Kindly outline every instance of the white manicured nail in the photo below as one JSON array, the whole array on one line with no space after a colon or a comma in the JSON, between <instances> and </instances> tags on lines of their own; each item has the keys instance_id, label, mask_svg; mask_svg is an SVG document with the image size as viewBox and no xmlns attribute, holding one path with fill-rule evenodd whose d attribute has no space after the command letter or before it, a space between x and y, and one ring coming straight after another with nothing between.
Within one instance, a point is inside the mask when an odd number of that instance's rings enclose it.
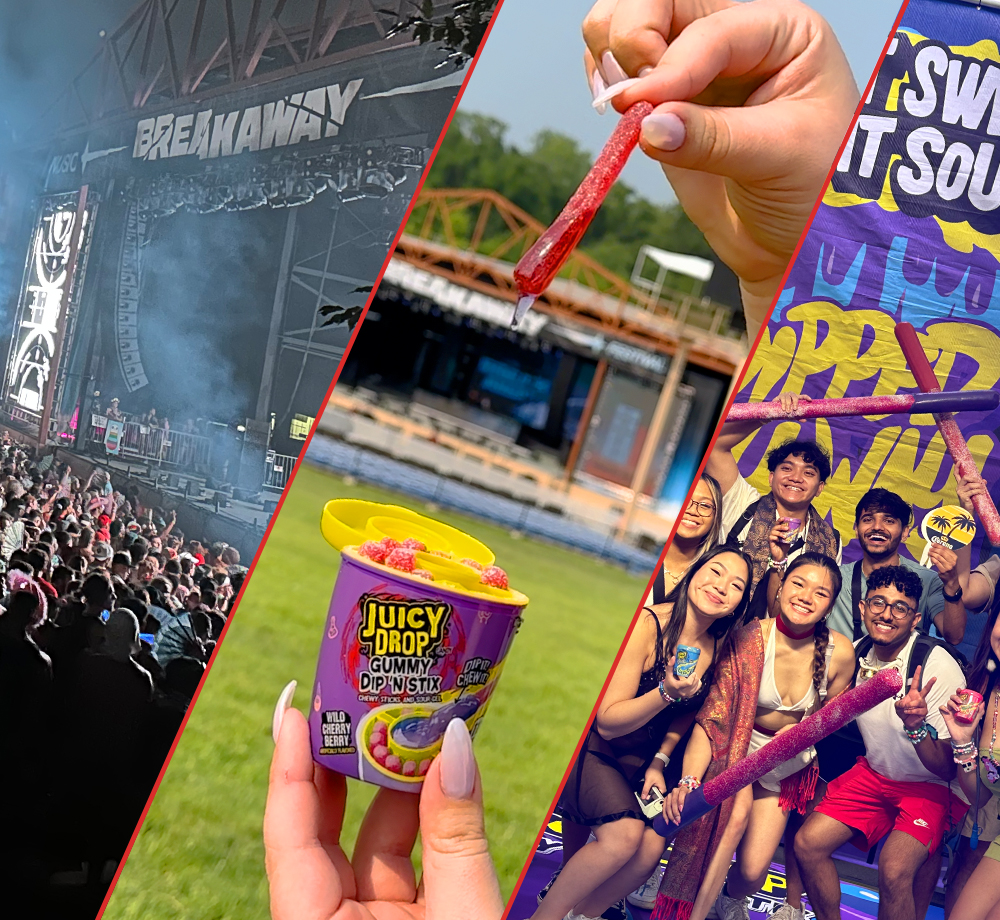
<instances>
[{"instance_id":1,"label":"white manicured nail","mask_svg":"<svg viewBox=\"0 0 1000 920\"><path fill-rule=\"evenodd\" d=\"M596 67L591 78L591 82L592 96L595 101L594 108L602 115L606 112L607 108L606 103L596 103L596 101L605 91L607 87L599 71Z\"/></svg>"},{"instance_id":2,"label":"white manicured nail","mask_svg":"<svg viewBox=\"0 0 1000 920\"><path fill-rule=\"evenodd\" d=\"M464 721L457 717L449 723L444 736L440 755L440 786L446 796L457 799L468 799L472 794L475 781L475 764L470 733Z\"/></svg>"},{"instance_id":3,"label":"white manicured nail","mask_svg":"<svg viewBox=\"0 0 1000 920\"><path fill-rule=\"evenodd\" d=\"M274 711L272 719L272 738L275 744L278 740L283 719L285 713L291 705L292 701L297 685L297 681L291 680L284 688L278 698Z\"/></svg>"},{"instance_id":4,"label":"white manicured nail","mask_svg":"<svg viewBox=\"0 0 1000 920\"><path fill-rule=\"evenodd\" d=\"M611 85L619 82L628 79L628 75L619 64L610 50L608 50L602 56L602 66L604 75L607 83Z\"/></svg>"},{"instance_id":5,"label":"white manicured nail","mask_svg":"<svg viewBox=\"0 0 1000 920\"><path fill-rule=\"evenodd\" d=\"M592 104L595 109L602 105L604 105L638 82L638 78L628 78L620 82L613 84L603 91L600 95L596 96Z\"/></svg>"},{"instance_id":6,"label":"white manicured nail","mask_svg":"<svg viewBox=\"0 0 1000 920\"><path fill-rule=\"evenodd\" d=\"M686 136L686 131L684 123L679 117L671 113L654 113L643 119L641 127L641 136L651 146L667 151L677 150L684 143Z\"/></svg>"}]
</instances>

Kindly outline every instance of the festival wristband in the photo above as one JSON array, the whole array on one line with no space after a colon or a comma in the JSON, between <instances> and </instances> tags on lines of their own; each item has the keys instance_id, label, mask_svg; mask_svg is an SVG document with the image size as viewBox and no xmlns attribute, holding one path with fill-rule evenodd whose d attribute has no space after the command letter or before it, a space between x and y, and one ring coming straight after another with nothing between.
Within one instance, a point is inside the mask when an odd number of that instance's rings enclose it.
<instances>
[{"instance_id":1,"label":"festival wristband","mask_svg":"<svg viewBox=\"0 0 1000 920\"><path fill-rule=\"evenodd\" d=\"M678 782L678 787L687 789L689 791L693 791L702 785L701 781L693 775L689 775L681 778Z\"/></svg>"},{"instance_id":2,"label":"festival wristband","mask_svg":"<svg viewBox=\"0 0 1000 920\"><path fill-rule=\"evenodd\" d=\"M669 756L661 752L657 752L654 756L654 759L659 760L663 763L664 767L668 765L670 760Z\"/></svg>"},{"instance_id":3,"label":"festival wristband","mask_svg":"<svg viewBox=\"0 0 1000 920\"><path fill-rule=\"evenodd\" d=\"M917 729L908 729L904 727L904 731L909 740L915 745L919 744L925 738L929 735L935 742L938 738L937 730L928 722L924 721Z\"/></svg>"},{"instance_id":4,"label":"festival wristband","mask_svg":"<svg viewBox=\"0 0 1000 920\"><path fill-rule=\"evenodd\" d=\"M668 705L678 702L679 698L671 697L667 691L666 691L664 682L662 679L658 685L659 693L664 702Z\"/></svg>"}]
</instances>

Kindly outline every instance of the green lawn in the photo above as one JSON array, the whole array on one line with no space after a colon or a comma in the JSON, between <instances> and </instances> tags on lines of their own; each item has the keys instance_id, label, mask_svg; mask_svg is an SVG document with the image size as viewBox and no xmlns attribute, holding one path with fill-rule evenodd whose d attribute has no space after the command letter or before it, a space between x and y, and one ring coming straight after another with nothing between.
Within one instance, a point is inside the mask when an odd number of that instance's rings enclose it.
<instances>
[{"instance_id":1,"label":"green lawn","mask_svg":"<svg viewBox=\"0 0 1000 920\"><path fill-rule=\"evenodd\" d=\"M267 896L260 831L272 745L270 731L273 706L282 686L294 677L299 683L295 704L304 710L310 696L317 652L340 556L323 540L318 527L321 508L332 497L350 497L408 505L470 532L491 546L514 586L532 598L475 746L486 797L487 828L504 895L510 894L645 586L643 581L593 558L526 539L515 539L507 531L450 512L428 509L416 500L358 484L302 466L196 706L104 917L108 920L123 918L266 918ZM344 839L352 841L374 787L352 781Z\"/></svg>"}]
</instances>

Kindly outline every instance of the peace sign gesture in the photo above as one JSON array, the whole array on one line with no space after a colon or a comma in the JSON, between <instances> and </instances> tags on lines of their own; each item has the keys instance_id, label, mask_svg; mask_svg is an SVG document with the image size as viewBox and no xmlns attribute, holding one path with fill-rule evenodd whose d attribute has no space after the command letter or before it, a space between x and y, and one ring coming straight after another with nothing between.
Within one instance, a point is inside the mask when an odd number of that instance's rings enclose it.
<instances>
[{"instance_id":1,"label":"peace sign gesture","mask_svg":"<svg viewBox=\"0 0 1000 920\"><path fill-rule=\"evenodd\" d=\"M922 665L916 668L909 690L902 698L895 703L895 708L906 729L911 731L920 727L925 720L928 713L927 695L935 683L937 678L933 676L922 689L921 685Z\"/></svg>"}]
</instances>

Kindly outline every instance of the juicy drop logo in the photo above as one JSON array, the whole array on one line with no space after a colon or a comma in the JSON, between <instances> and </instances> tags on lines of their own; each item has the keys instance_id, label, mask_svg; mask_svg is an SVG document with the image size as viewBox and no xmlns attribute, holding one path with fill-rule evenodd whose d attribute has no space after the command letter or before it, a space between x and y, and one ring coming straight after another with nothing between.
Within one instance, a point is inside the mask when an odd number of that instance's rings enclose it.
<instances>
[{"instance_id":1,"label":"juicy drop logo","mask_svg":"<svg viewBox=\"0 0 1000 920\"><path fill-rule=\"evenodd\" d=\"M400 656L407 658L432 658L443 641L452 612L451 605L434 601L402 601L396 598L367 595L361 598L359 605L363 614L358 630L358 641L367 657Z\"/></svg>"}]
</instances>

